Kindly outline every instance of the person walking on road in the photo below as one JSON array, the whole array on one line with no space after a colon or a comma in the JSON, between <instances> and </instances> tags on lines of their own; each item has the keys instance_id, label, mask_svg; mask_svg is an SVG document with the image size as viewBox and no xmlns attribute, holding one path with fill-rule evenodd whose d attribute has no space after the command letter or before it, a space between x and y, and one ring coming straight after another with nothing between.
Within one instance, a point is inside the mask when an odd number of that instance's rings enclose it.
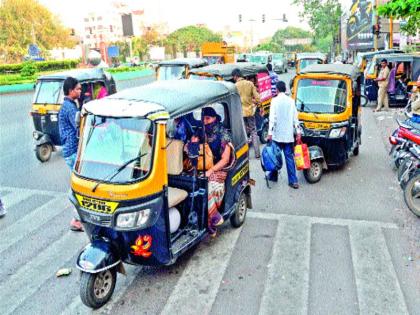
<instances>
[{"instance_id":1,"label":"person walking on road","mask_svg":"<svg viewBox=\"0 0 420 315\"><path fill-rule=\"evenodd\" d=\"M271 81L271 87L272 97L275 97L277 94L277 90L276 85L279 80L278 77L278 75L273 71L272 64L268 63L266 66L269 73L269 74Z\"/></svg>"},{"instance_id":2,"label":"person walking on road","mask_svg":"<svg viewBox=\"0 0 420 315\"><path fill-rule=\"evenodd\" d=\"M234 69L232 72L232 76L234 80L239 93L241 99L244 121L247 133L250 137L254 148L256 158L259 159L260 157L259 141L256 128L256 120L255 118L256 104L260 102L260 96L256 89L255 85L250 81L244 79L240 69Z\"/></svg>"},{"instance_id":3,"label":"person walking on road","mask_svg":"<svg viewBox=\"0 0 420 315\"><path fill-rule=\"evenodd\" d=\"M277 85L278 96L272 99L269 118L268 140L276 143L283 152L285 159L287 170L289 186L295 189L299 188L294 158L294 135L296 130L298 138L300 136L299 131L299 125L298 116L294 100L285 94L286 90L286 83L280 80Z\"/></svg>"},{"instance_id":4,"label":"person walking on road","mask_svg":"<svg viewBox=\"0 0 420 315\"><path fill-rule=\"evenodd\" d=\"M59 112L59 126L60 138L63 145L62 153L65 161L69 168L73 170L76 159L78 144L79 140L77 134L78 127L76 123L76 115L79 111L77 101L80 97L82 89L80 83L75 78L67 77L63 85L64 95L65 95L63 104ZM74 218L70 221L70 229L74 231L83 231L83 227L76 213Z\"/></svg>"},{"instance_id":5,"label":"person walking on road","mask_svg":"<svg viewBox=\"0 0 420 315\"><path fill-rule=\"evenodd\" d=\"M377 106L375 110L374 111L376 112L381 111L383 106L385 111L389 109L388 91L389 77L390 71L388 67L388 64L386 59L382 59L381 62L381 72L380 70L378 77L374 80L379 83L378 84L379 87L377 101Z\"/></svg>"}]
</instances>

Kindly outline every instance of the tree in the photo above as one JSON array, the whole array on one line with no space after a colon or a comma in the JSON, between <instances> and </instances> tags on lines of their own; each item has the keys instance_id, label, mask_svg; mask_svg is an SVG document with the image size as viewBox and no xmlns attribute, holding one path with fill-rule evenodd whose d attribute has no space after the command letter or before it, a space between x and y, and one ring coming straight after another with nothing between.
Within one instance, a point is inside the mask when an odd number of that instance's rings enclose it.
<instances>
[{"instance_id":1,"label":"tree","mask_svg":"<svg viewBox=\"0 0 420 315\"><path fill-rule=\"evenodd\" d=\"M388 17L392 17L398 19L404 19L407 23L400 28L409 35L416 36L420 29L420 4L419 0L392 0L387 3L378 7L378 14L382 16Z\"/></svg>"},{"instance_id":2,"label":"tree","mask_svg":"<svg viewBox=\"0 0 420 315\"><path fill-rule=\"evenodd\" d=\"M280 30L279 30L274 34L272 38L272 42L277 45L279 51L300 51L304 50L304 45L286 46L284 45L284 41L287 39L311 38L312 38L313 34L310 32L297 27L293 27L289 26L284 29Z\"/></svg>"},{"instance_id":3,"label":"tree","mask_svg":"<svg viewBox=\"0 0 420 315\"><path fill-rule=\"evenodd\" d=\"M175 31L169 35L166 41L166 45L169 51L172 51L172 54L174 54L178 51L182 51L186 57L188 51L189 52L195 51L197 53L200 51L201 47L204 42L218 42L222 41L222 36L219 34L213 32L207 28L202 26L186 26Z\"/></svg>"},{"instance_id":4,"label":"tree","mask_svg":"<svg viewBox=\"0 0 420 315\"><path fill-rule=\"evenodd\" d=\"M341 16L342 14L341 5L339 0L293 0L293 4L303 6L303 10L300 14L301 17L307 19L310 26L315 34L315 45L319 49L325 51L325 47L332 45L334 36L338 36Z\"/></svg>"},{"instance_id":5,"label":"tree","mask_svg":"<svg viewBox=\"0 0 420 315\"><path fill-rule=\"evenodd\" d=\"M70 35L71 31L63 27L56 17L45 7L34 0L4 0L0 2L0 54L6 62L13 62L20 61L27 53L29 44L36 44L42 50L51 49L57 47L72 47L76 44Z\"/></svg>"}]
</instances>

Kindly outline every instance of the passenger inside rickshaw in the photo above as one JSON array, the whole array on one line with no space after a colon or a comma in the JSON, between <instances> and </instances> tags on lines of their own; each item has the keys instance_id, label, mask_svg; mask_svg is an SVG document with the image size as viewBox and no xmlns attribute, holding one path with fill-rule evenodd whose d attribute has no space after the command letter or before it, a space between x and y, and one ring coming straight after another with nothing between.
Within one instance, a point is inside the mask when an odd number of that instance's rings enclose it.
<instances>
[{"instance_id":1,"label":"passenger inside rickshaw","mask_svg":"<svg viewBox=\"0 0 420 315\"><path fill-rule=\"evenodd\" d=\"M225 107L221 102L178 118L177 121L191 122L193 118L197 122L200 118L201 125L191 126L192 134L185 145L182 140L172 139L167 140L169 144L167 153L168 159L169 189L168 194L170 209L175 206L176 210L170 210L173 218L177 217L174 211L178 211L181 218L180 228L192 228L198 222L194 222L194 218L207 226L211 235L216 236L216 227L223 223L223 218L220 212L222 207L225 190L225 183L227 172L233 165L235 161L235 156L230 133L228 129L228 119L225 119ZM201 207L207 195L208 204L208 220L205 224L198 214L197 207ZM180 159L184 159L183 168L180 173ZM171 172L174 162L178 165L175 172ZM205 184L208 180L208 189L206 195Z\"/></svg>"}]
</instances>

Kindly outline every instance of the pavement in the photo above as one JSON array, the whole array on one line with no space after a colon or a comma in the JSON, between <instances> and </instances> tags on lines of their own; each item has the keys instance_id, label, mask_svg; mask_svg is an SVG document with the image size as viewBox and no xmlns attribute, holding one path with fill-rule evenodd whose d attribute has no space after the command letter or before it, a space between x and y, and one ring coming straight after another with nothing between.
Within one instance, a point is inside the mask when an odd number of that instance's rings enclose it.
<instances>
[{"instance_id":1,"label":"pavement","mask_svg":"<svg viewBox=\"0 0 420 315\"><path fill-rule=\"evenodd\" d=\"M126 266L127 276L118 275L117 285L112 300L100 310L92 311L83 305L79 296L79 274L74 265L79 250L89 241L84 233L69 232L68 225L72 215L71 206L67 199L69 173L58 151L48 163L38 163L32 150L32 124L28 114L31 94L18 94L9 97L0 96L0 148L0 195L9 212L0 222L0 314L269 314L420 314L420 222L405 205L387 154L387 137L395 124L393 119L394 112L375 114L368 107L363 109L363 134L359 157L354 157L341 169L327 172L319 183L311 185L299 173L300 189L296 190L287 187L287 177L283 169L279 182L270 189L266 188L259 160L254 159L251 149L251 175L257 183L252 192L254 208L249 211L243 228L235 229L225 222L217 239L203 241L197 248L188 252L173 265L159 268ZM64 266L74 269L68 277L56 278L55 272ZM288 83L291 74L281 76ZM145 83L136 81L132 85Z\"/></svg>"}]
</instances>

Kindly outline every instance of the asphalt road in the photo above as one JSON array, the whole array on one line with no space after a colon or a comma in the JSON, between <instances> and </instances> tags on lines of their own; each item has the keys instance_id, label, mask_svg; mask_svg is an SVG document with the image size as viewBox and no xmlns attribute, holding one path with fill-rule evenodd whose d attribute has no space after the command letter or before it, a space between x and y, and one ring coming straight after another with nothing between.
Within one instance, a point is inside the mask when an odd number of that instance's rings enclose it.
<instances>
[{"instance_id":1,"label":"asphalt road","mask_svg":"<svg viewBox=\"0 0 420 315\"><path fill-rule=\"evenodd\" d=\"M258 182L253 191L254 208L248 212L247 220L242 229L233 229L226 223L217 239L205 241L195 250L186 254L173 266L157 268L127 267L127 277L119 276L113 299L95 314L363 314L420 314L420 279L419 220L406 208L387 155L386 136L393 126L392 113L385 115L374 115L368 107L363 112L363 136L360 155L351 159L343 168L326 173L319 183L309 186L299 174L300 190L288 188L286 174L270 189L266 188L259 161L251 159L251 175ZM92 314L81 302L79 296L79 273L74 266L77 253L88 242L85 234L68 232L68 223L72 215L71 207L66 198L68 187L68 171L58 151L48 163L41 164L36 160L32 147L32 125L29 114L31 93L0 96L0 195L8 209L8 214L0 222L0 314ZM73 267L73 273L69 277L55 278L55 272L61 267ZM292 74L280 76L288 83ZM125 86L144 82L124 82Z\"/></svg>"}]
</instances>

